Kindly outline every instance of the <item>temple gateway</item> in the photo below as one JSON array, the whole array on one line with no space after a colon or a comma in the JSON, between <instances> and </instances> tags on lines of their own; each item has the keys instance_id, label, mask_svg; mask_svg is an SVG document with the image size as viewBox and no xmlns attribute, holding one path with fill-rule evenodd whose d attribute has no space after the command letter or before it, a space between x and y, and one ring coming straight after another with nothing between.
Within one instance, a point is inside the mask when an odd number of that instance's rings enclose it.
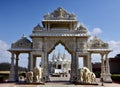
<instances>
[{"instance_id":1,"label":"temple gateway","mask_svg":"<svg viewBox=\"0 0 120 87\"><path fill-rule=\"evenodd\" d=\"M39 25L35 26L30 37L32 39L31 41L25 37L24 36L18 40L14 43L11 44L11 49L10 47L9 52L11 52L11 66L9 78L9 81L18 81L18 72L19 74L18 68L18 64L20 59L19 56L22 53L27 53L28 55L28 70L31 71L36 67L36 59L37 57L41 57L41 66L43 69L43 76L46 82L47 81L49 80L49 75L50 73L48 67L49 67L48 56L55 48L58 44L62 44L65 48L71 55L71 60L70 71L71 69L70 77L70 81L73 82L77 81L78 77L78 67L79 63L78 61L79 57L83 57L83 62L84 67L87 67L91 72L92 70L92 66L91 59L92 61L91 55L95 53L96 55L96 53L101 55L101 78L102 78L104 82L112 82L111 78L108 55L111 51L109 48L108 44L99 39L96 35L92 40L88 41L88 40L90 36L88 33L88 30L81 24L78 21L75 14L67 12L67 11L62 8L58 8L52 12L45 15L44 14L44 18L42 21L42 26L38 24ZM15 63L15 68L14 66Z\"/></svg>"}]
</instances>

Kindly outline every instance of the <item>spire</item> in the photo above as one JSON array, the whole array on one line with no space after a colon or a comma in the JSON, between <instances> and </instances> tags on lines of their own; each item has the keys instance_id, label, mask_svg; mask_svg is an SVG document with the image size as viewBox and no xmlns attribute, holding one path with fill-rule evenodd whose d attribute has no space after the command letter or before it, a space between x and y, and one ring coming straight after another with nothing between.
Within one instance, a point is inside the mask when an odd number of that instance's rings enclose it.
<instances>
[{"instance_id":1,"label":"spire","mask_svg":"<svg viewBox=\"0 0 120 87\"><path fill-rule=\"evenodd\" d=\"M56 55L54 51L52 58L52 61L55 62L56 60Z\"/></svg>"},{"instance_id":2,"label":"spire","mask_svg":"<svg viewBox=\"0 0 120 87\"><path fill-rule=\"evenodd\" d=\"M62 61L62 55L59 49L58 54L58 59L56 60L61 61Z\"/></svg>"},{"instance_id":3,"label":"spire","mask_svg":"<svg viewBox=\"0 0 120 87\"><path fill-rule=\"evenodd\" d=\"M22 36L22 38L25 38L26 37L24 33Z\"/></svg>"},{"instance_id":4,"label":"spire","mask_svg":"<svg viewBox=\"0 0 120 87\"><path fill-rule=\"evenodd\" d=\"M64 52L63 57L63 61L66 61L67 60L67 56L66 52Z\"/></svg>"}]
</instances>

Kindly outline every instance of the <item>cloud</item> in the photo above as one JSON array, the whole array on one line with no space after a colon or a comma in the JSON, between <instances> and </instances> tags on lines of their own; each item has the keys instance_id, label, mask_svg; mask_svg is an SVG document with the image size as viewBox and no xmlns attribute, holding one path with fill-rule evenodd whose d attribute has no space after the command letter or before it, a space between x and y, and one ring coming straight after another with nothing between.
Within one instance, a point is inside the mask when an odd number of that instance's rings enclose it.
<instances>
[{"instance_id":1,"label":"cloud","mask_svg":"<svg viewBox=\"0 0 120 87\"><path fill-rule=\"evenodd\" d=\"M90 35L95 36L93 35L97 35L103 33L103 32L101 28L97 28L97 27L92 30L93 31L88 31Z\"/></svg>"},{"instance_id":2,"label":"cloud","mask_svg":"<svg viewBox=\"0 0 120 87\"><path fill-rule=\"evenodd\" d=\"M0 41L0 62L10 62L10 53L7 51L10 47L10 45L9 45L5 42L1 40Z\"/></svg>"},{"instance_id":3,"label":"cloud","mask_svg":"<svg viewBox=\"0 0 120 87\"><path fill-rule=\"evenodd\" d=\"M92 32L93 35L97 35L102 33L103 32L101 28L94 28Z\"/></svg>"},{"instance_id":4,"label":"cloud","mask_svg":"<svg viewBox=\"0 0 120 87\"><path fill-rule=\"evenodd\" d=\"M110 41L108 41L109 47L109 48L113 50L110 54L110 58L111 57L117 56L115 55L120 53L120 41L116 41L112 40Z\"/></svg>"}]
</instances>

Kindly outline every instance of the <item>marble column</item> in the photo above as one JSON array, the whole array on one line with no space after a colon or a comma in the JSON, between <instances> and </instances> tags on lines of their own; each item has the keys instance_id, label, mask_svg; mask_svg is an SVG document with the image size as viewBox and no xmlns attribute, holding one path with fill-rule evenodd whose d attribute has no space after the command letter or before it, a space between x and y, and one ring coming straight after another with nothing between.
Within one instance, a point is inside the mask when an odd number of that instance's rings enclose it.
<instances>
[{"instance_id":1,"label":"marble column","mask_svg":"<svg viewBox=\"0 0 120 87\"><path fill-rule=\"evenodd\" d=\"M41 58L41 66L43 69L44 65L44 53L42 53Z\"/></svg>"},{"instance_id":2,"label":"marble column","mask_svg":"<svg viewBox=\"0 0 120 87\"><path fill-rule=\"evenodd\" d=\"M73 51L72 55L71 68L71 76L70 81L72 82L76 82L77 78L77 69L78 65L77 67L78 64L77 63L78 61L76 57L76 53L74 52Z\"/></svg>"},{"instance_id":3,"label":"marble column","mask_svg":"<svg viewBox=\"0 0 120 87\"><path fill-rule=\"evenodd\" d=\"M33 56L31 52L30 55L30 71L33 71Z\"/></svg>"},{"instance_id":4,"label":"marble column","mask_svg":"<svg viewBox=\"0 0 120 87\"><path fill-rule=\"evenodd\" d=\"M89 56L90 62L89 63L91 73L92 71L92 53L90 53Z\"/></svg>"},{"instance_id":5,"label":"marble column","mask_svg":"<svg viewBox=\"0 0 120 87\"><path fill-rule=\"evenodd\" d=\"M43 75L46 82L50 80L49 78L48 65L49 64L48 61L48 57L47 52L44 52L44 62L43 73L44 71Z\"/></svg>"},{"instance_id":6,"label":"marble column","mask_svg":"<svg viewBox=\"0 0 120 87\"><path fill-rule=\"evenodd\" d=\"M18 67L19 69L18 65L19 55L19 53L16 53L16 59L15 72L15 81L18 82L19 75L18 74Z\"/></svg>"},{"instance_id":7,"label":"marble column","mask_svg":"<svg viewBox=\"0 0 120 87\"><path fill-rule=\"evenodd\" d=\"M30 71L30 53L28 53L28 71Z\"/></svg>"},{"instance_id":8,"label":"marble column","mask_svg":"<svg viewBox=\"0 0 120 87\"><path fill-rule=\"evenodd\" d=\"M109 60L108 55L109 54L106 54L106 74L110 74Z\"/></svg>"},{"instance_id":9,"label":"marble column","mask_svg":"<svg viewBox=\"0 0 120 87\"><path fill-rule=\"evenodd\" d=\"M104 58L104 54L101 53L101 79L105 80L104 79L105 73L105 69Z\"/></svg>"},{"instance_id":10,"label":"marble column","mask_svg":"<svg viewBox=\"0 0 120 87\"><path fill-rule=\"evenodd\" d=\"M15 81L15 74L14 70L15 72L14 67L14 61L15 57L14 59L14 53L11 52L12 56L11 57L11 65L10 69L9 80L7 80L11 82Z\"/></svg>"},{"instance_id":11,"label":"marble column","mask_svg":"<svg viewBox=\"0 0 120 87\"><path fill-rule=\"evenodd\" d=\"M106 55L106 62L105 69L106 67L105 71L106 69L105 73L105 77L104 82L112 82L110 71L109 63L108 52Z\"/></svg>"},{"instance_id":12,"label":"marble column","mask_svg":"<svg viewBox=\"0 0 120 87\"><path fill-rule=\"evenodd\" d=\"M33 56L33 70L34 68L35 66L36 68L36 57Z\"/></svg>"}]
</instances>

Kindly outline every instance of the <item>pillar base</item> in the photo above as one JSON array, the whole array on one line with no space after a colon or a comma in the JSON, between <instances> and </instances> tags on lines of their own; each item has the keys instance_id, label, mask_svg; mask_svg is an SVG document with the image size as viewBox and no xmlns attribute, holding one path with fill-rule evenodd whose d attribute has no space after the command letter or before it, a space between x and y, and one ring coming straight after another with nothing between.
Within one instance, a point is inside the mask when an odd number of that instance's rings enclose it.
<instances>
[{"instance_id":1,"label":"pillar base","mask_svg":"<svg viewBox=\"0 0 120 87\"><path fill-rule=\"evenodd\" d=\"M112 83L111 74L104 74L103 76L102 74L103 80L103 82L108 83Z\"/></svg>"},{"instance_id":2,"label":"pillar base","mask_svg":"<svg viewBox=\"0 0 120 87\"><path fill-rule=\"evenodd\" d=\"M106 74L103 79L104 82L108 83L112 83L111 74Z\"/></svg>"},{"instance_id":3,"label":"pillar base","mask_svg":"<svg viewBox=\"0 0 120 87\"><path fill-rule=\"evenodd\" d=\"M9 77L8 82L15 82L15 79L14 78L10 78Z\"/></svg>"},{"instance_id":4,"label":"pillar base","mask_svg":"<svg viewBox=\"0 0 120 87\"><path fill-rule=\"evenodd\" d=\"M77 77L72 76L74 77L70 78L70 82L75 83L77 82Z\"/></svg>"}]
</instances>

